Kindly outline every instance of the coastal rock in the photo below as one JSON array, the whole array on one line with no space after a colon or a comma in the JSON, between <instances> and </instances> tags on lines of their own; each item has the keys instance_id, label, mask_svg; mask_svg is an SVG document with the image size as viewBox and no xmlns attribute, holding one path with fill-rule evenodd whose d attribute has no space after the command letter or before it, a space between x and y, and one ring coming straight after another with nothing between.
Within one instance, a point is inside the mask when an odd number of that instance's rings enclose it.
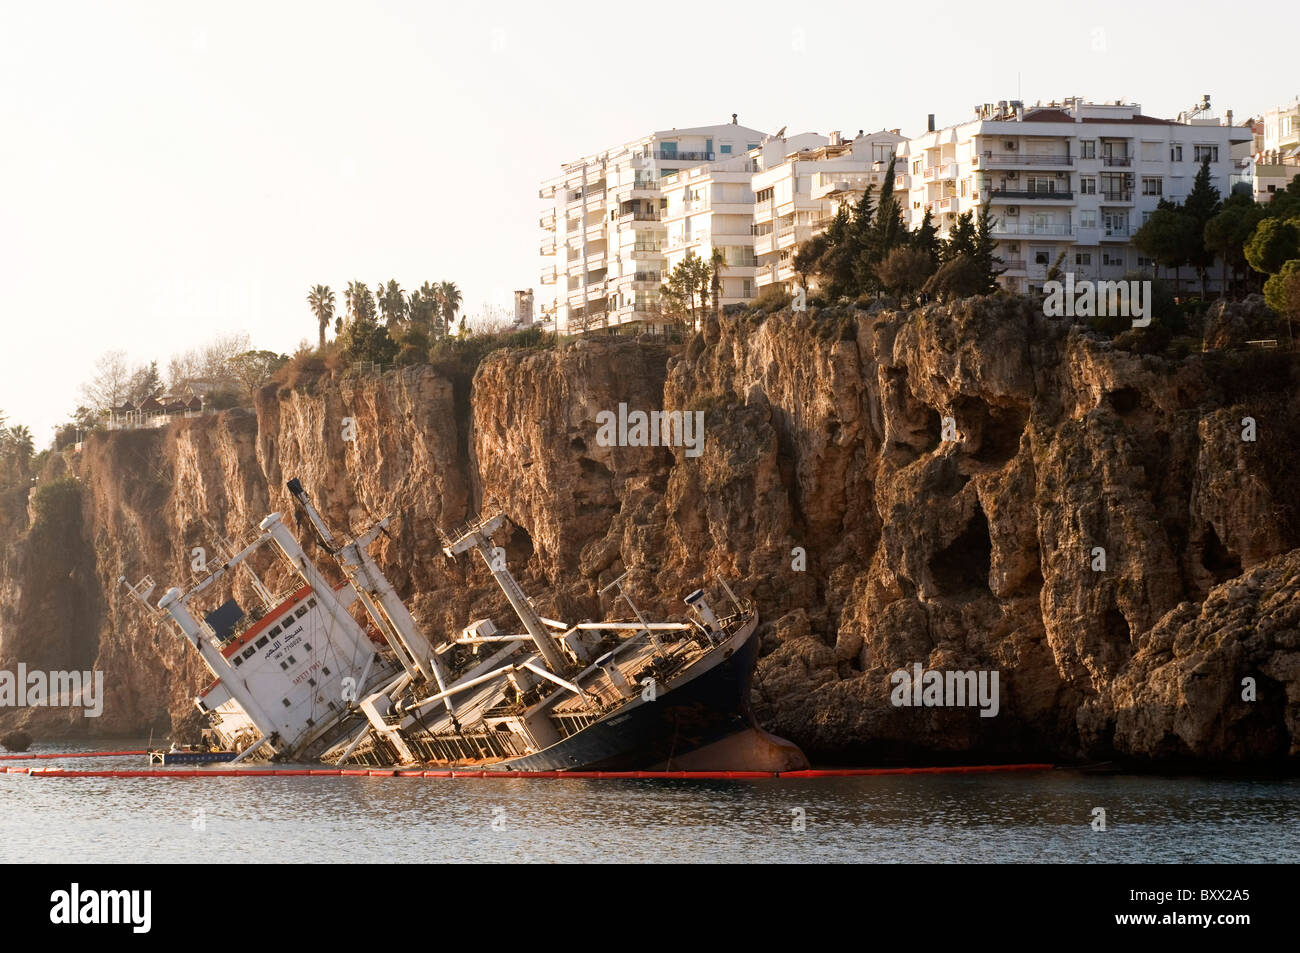
<instances>
[{"instance_id":1,"label":"coastal rock","mask_svg":"<svg viewBox=\"0 0 1300 953\"><path fill-rule=\"evenodd\" d=\"M32 524L25 499L0 499L0 526L13 541L0 555L0 664L104 670L108 697L100 720L59 709L0 713L0 724L42 721L41 730L122 734L179 726L206 674L171 631L116 583L152 573L160 592L192 577L198 547L217 559L219 534L239 545L268 511L281 510L305 538L282 483L297 475L332 524L344 530L393 515L374 552L421 624L436 634L509 611L482 564L442 557L438 535L479 510L504 511L511 524L501 538L510 566L545 614L574 619L631 612L605 585L624 573L626 594L646 613L682 615L681 597L702 584L718 610L731 605L718 579L759 609L761 648L751 702L762 724L822 761L1131 759L1138 762L1211 764L1294 760L1300 751L1300 673L1295 616L1300 610L1300 390L1285 352L1194 353L1184 358L1132 354L1079 326L1045 318L1031 301L1001 295L906 311L821 308L815 315L726 313L678 347L654 338L590 338L561 346L489 353L472 376L420 365L376 377L329 379L259 392L254 415L205 417L153 432L90 435L82 452L56 458L80 488L77 503ZM922 669L998 676L997 708L898 704L896 673ZM702 443L603 441L599 421L623 410L684 412L703 422ZM1220 307L1211 323L1251 325L1250 303ZM273 590L292 580L264 565ZM230 594L248 600L248 581L236 579Z\"/></svg>"}]
</instances>

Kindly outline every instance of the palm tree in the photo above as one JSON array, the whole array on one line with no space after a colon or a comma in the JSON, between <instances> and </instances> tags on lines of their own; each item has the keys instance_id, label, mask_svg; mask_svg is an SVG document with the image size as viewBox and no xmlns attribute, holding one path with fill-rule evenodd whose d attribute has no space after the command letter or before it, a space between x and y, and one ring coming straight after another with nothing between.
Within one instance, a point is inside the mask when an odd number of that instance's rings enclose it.
<instances>
[{"instance_id":1,"label":"palm tree","mask_svg":"<svg viewBox=\"0 0 1300 953\"><path fill-rule=\"evenodd\" d=\"M396 280L392 279L386 285L381 282L377 293L379 309L384 318L386 326L391 330L402 323L407 317L407 305L404 293Z\"/></svg>"},{"instance_id":2,"label":"palm tree","mask_svg":"<svg viewBox=\"0 0 1300 953\"><path fill-rule=\"evenodd\" d=\"M722 250L714 246L710 260L712 303L713 317L715 321L719 318L720 309L721 271L725 264L725 259Z\"/></svg>"},{"instance_id":3,"label":"palm tree","mask_svg":"<svg viewBox=\"0 0 1300 953\"><path fill-rule=\"evenodd\" d=\"M436 336L440 333L439 324L439 317L441 306L440 287L426 281L421 285L420 289L411 293L409 310L412 323L418 325L431 336Z\"/></svg>"},{"instance_id":4,"label":"palm tree","mask_svg":"<svg viewBox=\"0 0 1300 953\"><path fill-rule=\"evenodd\" d=\"M6 436L7 451L13 455L18 464L20 470L25 472L34 452L34 440L28 427L24 425L18 425L8 429Z\"/></svg>"},{"instance_id":5,"label":"palm tree","mask_svg":"<svg viewBox=\"0 0 1300 953\"><path fill-rule=\"evenodd\" d=\"M351 281L345 294L348 311L349 323L359 320L373 320L375 313L375 301L367 286L363 283L356 281Z\"/></svg>"},{"instance_id":6,"label":"palm tree","mask_svg":"<svg viewBox=\"0 0 1300 953\"><path fill-rule=\"evenodd\" d=\"M438 284L438 298L440 303L444 326L448 331L454 322L462 302L462 295L454 282L443 281Z\"/></svg>"},{"instance_id":7,"label":"palm tree","mask_svg":"<svg viewBox=\"0 0 1300 953\"><path fill-rule=\"evenodd\" d=\"M334 315L335 299L334 294L328 286L318 284L311 289L307 298L309 304L318 321L319 329L319 347L324 350L326 342L326 330Z\"/></svg>"}]
</instances>

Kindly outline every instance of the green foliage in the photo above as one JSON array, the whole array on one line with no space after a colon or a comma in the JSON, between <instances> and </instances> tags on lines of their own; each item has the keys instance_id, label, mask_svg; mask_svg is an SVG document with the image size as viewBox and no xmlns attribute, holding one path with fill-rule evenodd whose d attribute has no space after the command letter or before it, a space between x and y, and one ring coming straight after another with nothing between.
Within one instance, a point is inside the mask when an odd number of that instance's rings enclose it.
<instances>
[{"instance_id":1,"label":"green foliage","mask_svg":"<svg viewBox=\"0 0 1300 953\"><path fill-rule=\"evenodd\" d=\"M1264 296L1267 304L1288 323L1288 332L1293 325L1300 324L1300 259L1293 259L1284 263L1277 272L1268 279L1264 287Z\"/></svg>"},{"instance_id":2,"label":"green foliage","mask_svg":"<svg viewBox=\"0 0 1300 953\"><path fill-rule=\"evenodd\" d=\"M925 284L924 289L927 294L945 300L952 300L985 293L989 279L987 272L983 270L973 257L967 254L961 254L946 260Z\"/></svg>"},{"instance_id":3,"label":"green foliage","mask_svg":"<svg viewBox=\"0 0 1300 953\"><path fill-rule=\"evenodd\" d=\"M1288 260L1300 257L1300 219L1281 219L1274 217L1267 217L1260 221L1253 234L1243 247L1246 260L1254 271L1266 274L1276 274Z\"/></svg>"},{"instance_id":4,"label":"green foliage","mask_svg":"<svg viewBox=\"0 0 1300 953\"><path fill-rule=\"evenodd\" d=\"M319 338L319 348L324 349L326 342L326 332L330 324L334 320L335 298L333 291L327 285L317 284L309 292L307 299L310 307L318 322Z\"/></svg>"},{"instance_id":5,"label":"green foliage","mask_svg":"<svg viewBox=\"0 0 1300 953\"><path fill-rule=\"evenodd\" d=\"M74 478L69 476L39 485L36 492L34 502L35 517L34 526L39 527L65 521L79 513L82 496L81 484Z\"/></svg>"},{"instance_id":6,"label":"green foliage","mask_svg":"<svg viewBox=\"0 0 1300 953\"><path fill-rule=\"evenodd\" d=\"M229 359L234 375L247 393L252 393L270 380L277 370L289 362L289 356L265 350L250 350Z\"/></svg>"},{"instance_id":7,"label":"green foliage","mask_svg":"<svg viewBox=\"0 0 1300 953\"><path fill-rule=\"evenodd\" d=\"M876 276L882 288L903 297L910 296L923 287L935 270L934 263L923 249L901 246L892 250L876 267Z\"/></svg>"},{"instance_id":8,"label":"green foliage","mask_svg":"<svg viewBox=\"0 0 1300 953\"><path fill-rule=\"evenodd\" d=\"M768 285L750 302L749 309L754 312L771 313L787 308L791 304L792 296L785 288L779 285Z\"/></svg>"},{"instance_id":9,"label":"green foliage","mask_svg":"<svg viewBox=\"0 0 1300 953\"><path fill-rule=\"evenodd\" d=\"M344 328L338 339L342 352L349 361L381 364L392 363L398 351L398 346L389 335L387 328L375 322L374 318L354 318Z\"/></svg>"}]
</instances>

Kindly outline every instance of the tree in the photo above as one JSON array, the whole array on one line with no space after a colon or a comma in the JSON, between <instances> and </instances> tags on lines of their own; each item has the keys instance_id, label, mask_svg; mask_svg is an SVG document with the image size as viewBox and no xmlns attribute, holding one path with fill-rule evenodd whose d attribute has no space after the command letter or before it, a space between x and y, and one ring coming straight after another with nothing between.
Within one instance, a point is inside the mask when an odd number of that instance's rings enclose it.
<instances>
[{"instance_id":1,"label":"tree","mask_svg":"<svg viewBox=\"0 0 1300 953\"><path fill-rule=\"evenodd\" d=\"M945 263L963 256L974 259L976 252L976 231L973 212L967 211L958 215L955 224L949 231L948 239L943 245L941 253L941 261Z\"/></svg>"},{"instance_id":2,"label":"tree","mask_svg":"<svg viewBox=\"0 0 1300 953\"><path fill-rule=\"evenodd\" d=\"M1268 305L1286 321L1288 329L1288 337L1294 350L1294 337L1292 326L1300 323L1300 259L1293 259L1284 263L1267 281L1264 286L1264 296Z\"/></svg>"},{"instance_id":3,"label":"tree","mask_svg":"<svg viewBox=\"0 0 1300 953\"><path fill-rule=\"evenodd\" d=\"M1175 290L1179 281L1179 268L1187 263L1196 241L1196 221L1170 202L1163 199L1147 221L1133 235L1133 245L1160 266L1173 268L1175 272Z\"/></svg>"},{"instance_id":4,"label":"tree","mask_svg":"<svg viewBox=\"0 0 1300 953\"><path fill-rule=\"evenodd\" d=\"M268 381L273 373L289 361L288 356L265 350L250 350L229 359L233 373L246 393L251 394Z\"/></svg>"},{"instance_id":5,"label":"tree","mask_svg":"<svg viewBox=\"0 0 1300 953\"><path fill-rule=\"evenodd\" d=\"M97 360L93 376L90 381L82 385L81 391L86 400L97 412L106 413L111 409L122 405L129 397L132 375L123 350L107 351Z\"/></svg>"},{"instance_id":6,"label":"tree","mask_svg":"<svg viewBox=\"0 0 1300 953\"><path fill-rule=\"evenodd\" d=\"M686 257L675 266L670 273L661 292L667 304L675 308L684 308L689 315L689 320L692 327L696 326L697 298L702 307L712 279L712 269L709 263L689 250Z\"/></svg>"},{"instance_id":7,"label":"tree","mask_svg":"<svg viewBox=\"0 0 1300 953\"><path fill-rule=\"evenodd\" d=\"M326 342L326 331L330 323L334 320L335 298L334 294L327 285L317 284L310 290L307 300L318 322L319 332L319 348L324 349Z\"/></svg>"},{"instance_id":8,"label":"tree","mask_svg":"<svg viewBox=\"0 0 1300 953\"><path fill-rule=\"evenodd\" d=\"M932 264L932 270L939 265L941 254L941 245L938 235L938 230L933 221L931 211L926 209L922 221L911 237L911 246L927 254Z\"/></svg>"},{"instance_id":9,"label":"tree","mask_svg":"<svg viewBox=\"0 0 1300 953\"><path fill-rule=\"evenodd\" d=\"M713 318L717 319L720 312L721 280L721 272L725 264L725 256L721 250L715 246L712 250L709 264L710 268L710 278Z\"/></svg>"},{"instance_id":10,"label":"tree","mask_svg":"<svg viewBox=\"0 0 1300 953\"><path fill-rule=\"evenodd\" d=\"M924 289L926 293L944 300L951 300L985 293L988 277L984 269L968 254L962 253L945 261L926 283Z\"/></svg>"},{"instance_id":11,"label":"tree","mask_svg":"<svg viewBox=\"0 0 1300 953\"><path fill-rule=\"evenodd\" d=\"M936 268L927 253L923 249L904 246L899 246L891 251L876 267L877 278L884 289L904 297L909 296L924 285Z\"/></svg>"},{"instance_id":12,"label":"tree","mask_svg":"<svg viewBox=\"0 0 1300 953\"><path fill-rule=\"evenodd\" d=\"M1251 268L1257 272L1273 275L1279 272L1283 264L1292 259L1300 257L1300 219L1281 220L1277 218L1269 217L1260 221L1251 237L1244 246L1244 255Z\"/></svg>"},{"instance_id":13,"label":"tree","mask_svg":"<svg viewBox=\"0 0 1300 953\"><path fill-rule=\"evenodd\" d=\"M993 236L989 210L989 206L986 202L981 206L975 224L971 257L983 276L981 295L991 293L997 289L997 277L1006 271L1002 259L995 254L996 240Z\"/></svg>"},{"instance_id":14,"label":"tree","mask_svg":"<svg viewBox=\"0 0 1300 953\"><path fill-rule=\"evenodd\" d=\"M345 294L349 322L360 320L366 320L373 321L376 313L374 298L366 285L357 281L351 281Z\"/></svg>"},{"instance_id":15,"label":"tree","mask_svg":"<svg viewBox=\"0 0 1300 953\"><path fill-rule=\"evenodd\" d=\"M141 365L132 373L128 386L128 398L132 403L137 404L161 391L163 387L163 382L158 370L156 361L152 361L147 365Z\"/></svg>"},{"instance_id":16,"label":"tree","mask_svg":"<svg viewBox=\"0 0 1300 953\"><path fill-rule=\"evenodd\" d=\"M407 303L404 293L396 279L391 279L386 285L380 282L377 294L379 311L383 318L386 326L390 331L400 326L407 318Z\"/></svg>"},{"instance_id":17,"label":"tree","mask_svg":"<svg viewBox=\"0 0 1300 953\"><path fill-rule=\"evenodd\" d=\"M231 364L231 358L252 349L252 341L246 332L234 332L217 336L205 345L174 356L169 360L168 386L173 392L182 390L188 385L202 384L204 389L211 391L224 390L237 391L240 385Z\"/></svg>"},{"instance_id":18,"label":"tree","mask_svg":"<svg viewBox=\"0 0 1300 953\"><path fill-rule=\"evenodd\" d=\"M448 331L455 322L457 313L461 307L462 301L461 293L454 282L448 281L441 281L438 286L438 299L444 326Z\"/></svg>"},{"instance_id":19,"label":"tree","mask_svg":"<svg viewBox=\"0 0 1300 953\"><path fill-rule=\"evenodd\" d=\"M808 289L810 275L815 274L821 260L828 248L828 241L825 233L821 233L810 238L799 245L793 257L793 268L799 276L801 288Z\"/></svg>"},{"instance_id":20,"label":"tree","mask_svg":"<svg viewBox=\"0 0 1300 953\"><path fill-rule=\"evenodd\" d=\"M425 281L419 289L411 293L408 304L409 320L412 326L419 328L432 338L445 332L440 319L440 300L438 287Z\"/></svg>"},{"instance_id":21,"label":"tree","mask_svg":"<svg viewBox=\"0 0 1300 953\"><path fill-rule=\"evenodd\" d=\"M1206 293L1206 282L1208 269L1213 264L1214 252L1204 242L1204 231L1207 224L1222 208L1219 190L1213 186L1208 156L1202 163L1195 177L1192 188L1182 206L1182 212L1191 218L1195 225L1194 231L1188 243L1188 261L1196 269L1201 281L1202 298Z\"/></svg>"},{"instance_id":22,"label":"tree","mask_svg":"<svg viewBox=\"0 0 1300 953\"><path fill-rule=\"evenodd\" d=\"M353 361L383 364L392 362L398 352L398 346L389 335L387 329L378 323L373 316L363 316L350 321L337 339L345 355Z\"/></svg>"},{"instance_id":23,"label":"tree","mask_svg":"<svg viewBox=\"0 0 1300 953\"><path fill-rule=\"evenodd\" d=\"M1207 248L1219 257L1222 265L1223 283L1222 296L1227 294L1229 282L1229 270L1234 278L1238 272L1248 267L1244 251L1245 245L1264 214L1264 210L1249 197L1234 193L1224 203L1222 209L1207 222L1203 231L1203 238Z\"/></svg>"}]
</instances>

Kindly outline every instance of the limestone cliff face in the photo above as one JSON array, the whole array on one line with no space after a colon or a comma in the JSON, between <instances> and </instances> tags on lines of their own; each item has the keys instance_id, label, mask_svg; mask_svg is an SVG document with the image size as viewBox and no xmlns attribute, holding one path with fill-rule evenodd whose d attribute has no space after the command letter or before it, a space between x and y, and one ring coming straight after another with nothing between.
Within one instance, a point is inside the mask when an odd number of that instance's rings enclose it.
<instances>
[{"instance_id":1,"label":"limestone cliff face","mask_svg":"<svg viewBox=\"0 0 1300 953\"><path fill-rule=\"evenodd\" d=\"M158 627L115 581L151 572L162 588L188 580L196 546L212 554L216 533L243 540L269 510L292 511L283 481L298 475L332 524L345 530L391 512L395 520L376 552L421 622L435 634L481 616L508 617L483 567L441 557L437 533L482 508L510 516L507 559L544 612L575 620L621 609L598 590L620 574L645 609L681 615L680 596L720 575L761 609L763 646L752 702L762 723L823 761L1121 757L1154 762L1250 762L1300 757L1300 515L1297 387L1285 356L1200 354L1178 361L1131 354L1004 297L916 311L726 317L680 347L623 339L488 355L468 388L422 366L363 381L321 382L314 393L267 387L251 412L190 421L166 431L96 436L67 464L82 482L81 507L58 524L21 529L0 564L0 664L80 652L107 674L109 702L97 723L48 711L49 728L117 733L183 722L204 674L165 627ZM999 710L893 705L891 675L919 663L926 669L997 672ZM698 455L683 446L603 446L597 414L627 410L703 412L704 438Z\"/></svg>"}]
</instances>

